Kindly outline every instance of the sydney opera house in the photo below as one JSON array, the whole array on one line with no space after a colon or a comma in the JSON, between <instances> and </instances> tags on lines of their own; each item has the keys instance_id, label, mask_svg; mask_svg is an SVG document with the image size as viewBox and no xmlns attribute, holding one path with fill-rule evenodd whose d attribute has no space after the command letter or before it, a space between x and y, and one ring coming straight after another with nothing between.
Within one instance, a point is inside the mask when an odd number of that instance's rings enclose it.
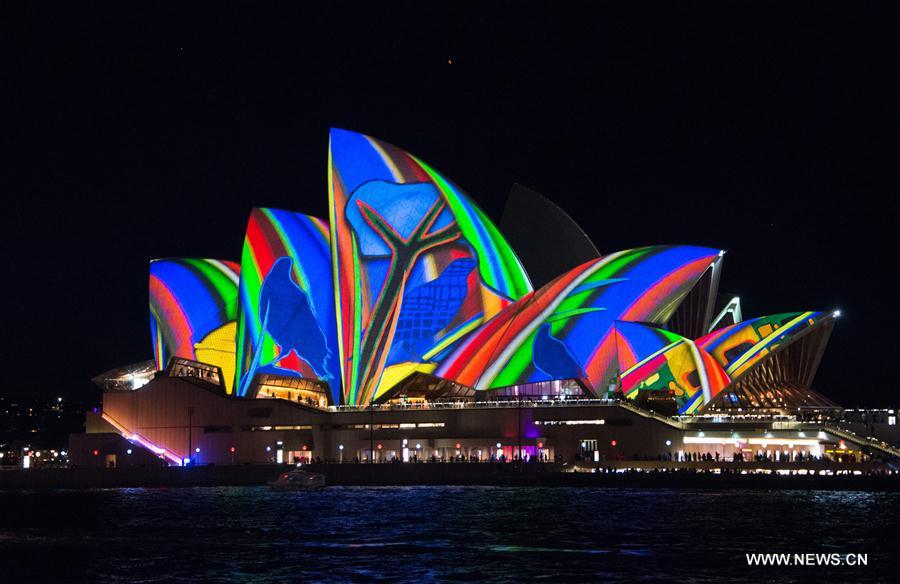
<instances>
[{"instance_id":1,"label":"sydney opera house","mask_svg":"<svg viewBox=\"0 0 900 584\"><path fill-rule=\"evenodd\" d=\"M821 425L840 406L810 388L838 314L834 311L802 310L744 319L739 299L718 294L725 253L720 249L690 245L659 245L601 253L568 215L542 196L521 186L514 187L498 227L458 186L421 159L384 141L334 128L328 148L329 217L320 218L282 209L252 209L239 262L226 259L169 258L152 261L149 268L150 330L154 359L110 371L94 379L104 390L102 407L88 414L85 434L73 435L69 456L82 465L250 463L254 462L463 460L606 460L714 451L727 458L763 452L778 459L866 452L866 440Z\"/></svg>"}]
</instances>

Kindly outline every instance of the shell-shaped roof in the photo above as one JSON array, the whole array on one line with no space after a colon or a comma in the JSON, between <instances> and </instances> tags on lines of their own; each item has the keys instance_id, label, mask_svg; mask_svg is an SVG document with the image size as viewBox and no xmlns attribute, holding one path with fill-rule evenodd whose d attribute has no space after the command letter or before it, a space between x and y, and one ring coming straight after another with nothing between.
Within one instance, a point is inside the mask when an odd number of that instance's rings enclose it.
<instances>
[{"instance_id":1,"label":"shell-shaped roof","mask_svg":"<svg viewBox=\"0 0 900 584\"><path fill-rule=\"evenodd\" d=\"M332 129L330 138L328 174L333 271L343 379L343 401L347 404L365 404L383 393L408 372L433 370L435 356L500 311L506 305L533 290L520 261L490 219L460 188L420 159L388 143L351 131Z\"/></svg>"},{"instance_id":2,"label":"shell-shaped roof","mask_svg":"<svg viewBox=\"0 0 900 584\"><path fill-rule=\"evenodd\" d=\"M578 377L595 391L604 391L609 384L615 383L618 368L615 329L615 321L624 321L663 324L706 270L720 257L720 250L705 247L676 245L645 247L614 253L581 265L557 278L532 294L509 306L462 342L438 367L435 375L478 389L488 389L540 381Z\"/></svg>"},{"instance_id":3,"label":"shell-shaped roof","mask_svg":"<svg viewBox=\"0 0 900 584\"><path fill-rule=\"evenodd\" d=\"M267 208L254 208L249 218L241 261L240 310L237 333L238 345L238 395L245 395L256 373L266 373L317 380L327 383L332 392L333 403L339 403L341 369L338 354L328 224L321 219L289 211Z\"/></svg>"},{"instance_id":4,"label":"shell-shaped roof","mask_svg":"<svg viewBox=\"0 0 900 584\"><path fill-rule=\"evenodd\" d=\"M744 373L764 356L779 346L789 342L797 335L809 327L815 325L832 314L824 312L806 311L783 313L750 319L712 332L696 340L697 345L711 354L731 378L735 379Z\"/></svg>"},{"instance_id":5,"label":"shell-shaped roof","mask_svg":"<svg viewBox=\"0 0 900 584\"><path fill-rule=\"evenodd\" d=\"M670 393L677 403L679 413L693 413L708 403L730 383L730 379L716 360L693 341L670 332L636 323L617 323L616 329L621 371L620 376L620 389L627 398L635 399L640 391L657 391Z\"/></svg>"},{"instance_id":6,"label":"shell-shaped roof","mask_svg":"<svg viewBox=\"0 0 900 584\"><path fill-rule=\"evenodd\" d=\"M163 370L171 357L179 357L197 361L196 346L210 342L206 339L235 321L237 310L238 285L240 268L236 263L224 260L181 258L154 259L150 264L149 285L149 298L151 337L154 349L154 358L157 369ZM230 345L232 355L227 357L233 362L233 341Z\"/></svg>"}]
</instances>

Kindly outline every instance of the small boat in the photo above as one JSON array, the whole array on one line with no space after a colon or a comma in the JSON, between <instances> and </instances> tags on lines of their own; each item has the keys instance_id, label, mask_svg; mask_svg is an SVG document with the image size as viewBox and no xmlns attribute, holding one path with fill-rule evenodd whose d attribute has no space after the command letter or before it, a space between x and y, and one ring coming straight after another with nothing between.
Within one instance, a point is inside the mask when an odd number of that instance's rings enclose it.
<instances>
[{"instance_id":1,"label":"small boat","mask_svg":"<svg viewBox=\"0 0 900 584\"><path fill-rule=\"evenodd\" d=\"M272 488L279 491L310 490L317 490L326 487L325 475L318 473L304 471L298 468L281 474L276 481L268 483Z\"/></svg>"}]
</instances>

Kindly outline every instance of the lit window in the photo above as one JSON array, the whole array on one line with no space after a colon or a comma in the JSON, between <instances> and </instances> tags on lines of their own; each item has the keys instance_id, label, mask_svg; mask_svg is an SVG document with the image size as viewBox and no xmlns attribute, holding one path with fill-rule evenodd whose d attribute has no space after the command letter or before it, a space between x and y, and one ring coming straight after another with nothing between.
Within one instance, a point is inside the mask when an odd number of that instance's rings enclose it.
<instances>
[{"instance_id":1,"label":"lit window","mask_svg":"<svg viewBox=\"0 0 900 584\"><path fill-rule=\"evenodd\" d=\"M888 420L888 424L892 426L896 425L897 418L895 417L897 416L889 416Z\"/></svg>"}]
</instances>

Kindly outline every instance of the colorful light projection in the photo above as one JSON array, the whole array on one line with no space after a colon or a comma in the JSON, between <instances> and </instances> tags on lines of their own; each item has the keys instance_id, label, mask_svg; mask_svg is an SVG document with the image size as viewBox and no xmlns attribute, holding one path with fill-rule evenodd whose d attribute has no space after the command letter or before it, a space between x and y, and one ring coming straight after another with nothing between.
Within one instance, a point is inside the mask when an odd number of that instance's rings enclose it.
<instances>
[{"instance_id":1,"label":"colorful light projection","mask_svg":"<svg viewBox=\"0 0 900 584\"><path fill-rule=\"evenodd\" d=\"M697 345L712 355L732 379L736 379L767 354L783 343L788 342L799 333L820 322L831 313L807 311L799 312L783 313L751 319L717 330L696 340Z\"/></svg>"},{"instance_id":2,"label":"colorful light projection","mask_svg":"<svg viewBox=\"0 0 900 584\"><path fill-rule=\"evenodd\" d=\"M250 214L241 262L240 311L237 330L238 346L238 372L237 395L246 395L256 373L265 373L318 380L327 383L331 393L332 403L340 403L341 374L338 349L328 225L323 220L297 213L275 209L255 208Z\"/></svg>"},{"instance_id":3,"label":"colorful light projection","mask_svg":"<svg viewBox=\"0 0 900 584\"><path fill-rule=\"evenodd\" d=\"M690 339L680 338L643 359L628 369L622 372L620 382L621 391L628 399L636 399L640 391L651 391L668 392L673 396L677 404L679 413L692 414L705 405L730 383L729 377L711 355L701 349Z\"/></svg>"},{"instance_id":4,"label":"colorful light projection","mask_svg":"<svg viewBox=\"0 0 900 584\"><path fill-rule=\"evenodd\" d=\"M245 396L257 372L321 381L329 385L331 403L368 404L414 372L428 373L467 386L483 390L575 378L596 394L620 386L630 395L642 389L664 389L680 396L682 411L691 412L773 350L830 316L819 312L787 313L747 321L715 331L694 342L646 324L664 325L697 282L721 257L719 250L690 246L657 246L634 249L591 260L562 275L535 292L519 260L494 225L462 191L418 158L380 140L342 130L332 130L329 148L329 223L300 214L272 209L254 209L249 222L241 266L217 260L167 259L151 263L150 286L151 325L156 367L162 369L172 355L220 366L229 390Z\"/></svg>"},{"instance_id":5,"label":"colorful light projection","mask_svg":"<svg viewBox=\"0 0 900 584\"><path fill-rule=\"evenodd\" d=\"M645 359L655 354L673 343L680 341L683 337L673 332L639 323L615 321L614 328L618 369L620 373L626 371Z\"/></svg>"},{"instance_id":6,"label":"colorful light projection","mask_svg":"<svg viewBox=\"0 0 900 584\"><path fill-rule=\"evenodd\" d=\"M150 265L149 296L151 331L155 362L158 370L164 369L171 357L179 357L222 367L223 374L230 371L232 375L226 379L234 378L234 323L237 312L240 267L234 262L210 259L169 258L152 261Z\"/></svg>"},{"instance_id":7,"label":"colorful light projection","mask_svg":"<svg viewBox=\"0 0 900 584\"><path fill-rule=\"evenodd\" d=\"M533 290L523 267L492 222L459 188L418 158L390 144L350 131L332 129L329 152L329 199L335 297L343 372L343 395L345 404L367 404L414 371L431 372L455 343L513 301Z\"/></svg>"},{"instance_id":8,"label":"colorful light projection","mask_svg":"<svg viewBox=\"0 0 900 584\"><path fill-rule=\"evenodd\" d=\"M581 378L594 393L604 392L609 385L617 383L618 361L614 326L617 320L660 324L665 323L697 281L721 257L720 250L691 246L653 246L619 252L582 264L507 308L468 337L442 362L435 375L478 389L489 389L556 379Z\"/></svg>"}]
</instances>

